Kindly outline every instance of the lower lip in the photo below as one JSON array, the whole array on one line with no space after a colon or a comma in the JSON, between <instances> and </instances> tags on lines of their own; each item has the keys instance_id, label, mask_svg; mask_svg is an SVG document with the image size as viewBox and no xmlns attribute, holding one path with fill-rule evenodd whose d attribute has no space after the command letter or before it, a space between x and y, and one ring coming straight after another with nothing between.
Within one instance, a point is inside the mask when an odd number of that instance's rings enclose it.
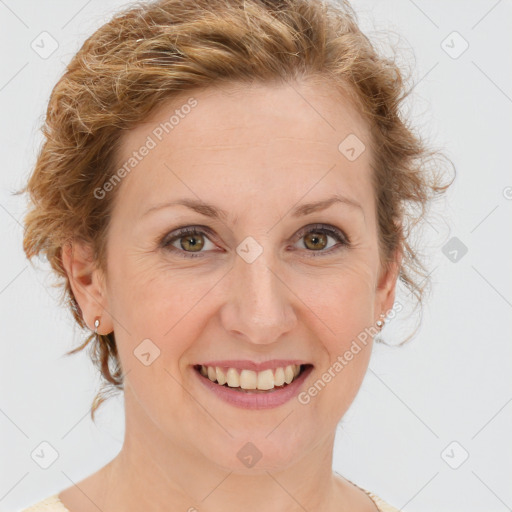
<instances>
[{"instance_id":1,"label":"lower lip","mask_svg":"<svg viewBox=\"0 0 512 512\"><path fill-rule=\"evenodd\" d=\"M192 367L192 370L203 384L207 388L227 403L243 409L267 409L277 407L287 402L299 394L300 388L302 384L311 372L314 367L308 366L300 375L289 384L282 388L264 393L250 393L242 392L226 386L217 384L213 382Z\"/></svg>"}]
</instances>

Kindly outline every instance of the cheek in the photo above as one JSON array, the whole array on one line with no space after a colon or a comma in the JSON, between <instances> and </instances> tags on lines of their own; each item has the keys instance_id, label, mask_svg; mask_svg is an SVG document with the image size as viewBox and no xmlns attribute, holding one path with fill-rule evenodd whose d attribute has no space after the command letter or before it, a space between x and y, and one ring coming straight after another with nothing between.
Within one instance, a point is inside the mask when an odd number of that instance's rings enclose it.
<instances>
[{"instance_id":1,"label":"cheek","mask_svg":"<svg viewBox=\"0 0 512 512\"><path fill-rule=\"evenodd\" d=\"M369 267L362 265L352 265L333 273L328 281L318 280L325 286L313 288L306 301L307 306L314 312L315 334L320 339L327 356L321 368L317 368L317 378L305 392L303 404L307 401L309 406L318 414L333 424L337 423L346 411L356 396L366 372L371 354L372 342L372 332L370 328L373 324L372 310L373 298L373 276Z\"/></svg>"},{"instance_id":2,"label":"cheek","mask_svg":"<svg viewBox=\"0 0 512 512\"><path fill-rule=\"evenodd\" d=\"M372 307L374 299L374 276L369 265L360 262L356 263L348 263L338 267L333 267L326 272L308 277L296 275L294 288L303 301L324 325L323 329L327 335L325 341L330 352L338 352L343 349L343 343L372 323Z\"/></svg>"},{"instance_id":3,"label":"cheek","mask_svg":"<svg viewBox=\"0 0 512 512\"><path fill-rule=\"evenodd\" d=\"M327 360L321 366L316 368L316 376L303 391L299 397L299 403L307 407L311 407L310 412L315 417L322 417L327 424L334 425L338 423L351 405L359 390L367 370L371 354L372 344L371 334L360 328L362 324L355 318L351 318L338 328L336 337L324 342L324 347L327 352Z\"/></svg>"},{"instance_id":4,"label":"cheek","mask_svg":"<svg viewBox=\"0 0 512 512\"><path fill-rule=\"evenodd\" d=\"M115 318L115 328L119 357L132 392L144 409L157 423L166 424L170 432L177 428L169 419L168 410L181 410L189 398L181 384L183 380L182 369L179 365L183 355L198 338L202 329L200 312L197 312L203 292L201 286L195 287L190 286L191 279L177 278L178 274L156 268L148 270L143 268L120 266L114 275L111 292L116 301L112 312Z\"/></svg>"},{"instance_id":5,"label":"cheek","mask_svg":"<svg viewBox=\"0 0 512 512\"><path fill-rule=\"evenodd\" d=\"M183 292L186 288L179 281L180 273L172 270L169 265L163 266L159 263L155 264L155 258L147 255L130 254L128 250L120 251L113 250L110 274L111 274L111 286L109 290L112 300L111 304L115 317L131 332L136 332L138 336L151 334L159 338L173 326L175 317L186 307L185 300L188 294Z\"/></svg>"},{"instance_id":6,"label":"cheek","mask_svg":"<svg viewBox=\"0 0 512 512\"><path fill-rule=\"evenodd\" d=\"M197 272L181 270L177 272L157 265L150 268L144 268L144 265L126 264L118 267L114 272L110 293L113 298L112 311L114 317L116 336L121 359L128 371L131 366L135 369L139 366L135 356L146 347L148 351L157 353L159 357L155 361L155 366L167 369L175 375L178 371L178 364L181 357L199 337L208 317L202 308L209 291L212 287L211 278L198 276Z\"/></svg>"}]
</instances>

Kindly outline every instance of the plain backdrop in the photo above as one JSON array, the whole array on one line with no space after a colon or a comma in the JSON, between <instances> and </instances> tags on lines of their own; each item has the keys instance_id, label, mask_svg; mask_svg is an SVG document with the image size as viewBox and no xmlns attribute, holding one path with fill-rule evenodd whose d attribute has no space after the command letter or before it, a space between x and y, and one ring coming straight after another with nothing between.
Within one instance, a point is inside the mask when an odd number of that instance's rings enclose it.
<instances>
[{"instance_id":1,"label":"plain backdrop","mask_svg":"<svg viewBox=\"0 0 512 512\"><path fill-rule=\"evenodd\" d=\"M399 348L376 344L369 369L358 396L338 428L333 468L406 512L504 511L512 509L512 328L512 176L510 155L512 128L512 3L505 0L354 0L362 29L386 53L393 44L405 64L413 67L414 92L404 108L412 123L453 161L458 173L451 191L423 232L422 250L427 258L433 285L416 338ZM74 327L70 313L58 307L47 262L36 259L32 268L22 250L24 199L11 193L23 184L34 163L42 139L40 129L50 91L83 41L125 3L115 0L55 0L51 2L0 0L0 134L1 146L0 181L0 332L2 345L0 411L0 511L15 511L85 478L112 459L122 446L124 423L122 394L101 407L96 425L90 421L89 410L100 381L85 352L66 358L64 352L78 345L86 334ZM401 340L416 324L404 315L387 324L382 335L391 345ZM57 459L45 469L35 454L42 452ZM407 301L406 292L400 288L397 300Z\"/></svg>"}]
</instances>

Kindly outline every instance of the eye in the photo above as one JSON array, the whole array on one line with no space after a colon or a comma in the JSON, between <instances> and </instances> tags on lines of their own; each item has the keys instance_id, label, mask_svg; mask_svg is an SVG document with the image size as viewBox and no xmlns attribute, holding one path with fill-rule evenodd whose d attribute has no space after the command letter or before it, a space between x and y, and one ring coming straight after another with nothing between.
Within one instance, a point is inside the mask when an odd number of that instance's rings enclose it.
<instances>
[{"instance_id":1,"label":"eye","mask_svg":"<svg viewBox=\"0 0 512 512\"><path fill-rule=\"evenodd\" d=\"M210 243L213 249L215 246L205 235L209 230L202 228L191 226L190 227L182 228L165 237L161 244L161 248L165 248L173 252L180 252L183 256L192 258L201 256L201 249L207 245L206 241Z\"/></svg>"},{"instance_id":2,"label":"eye","mask_svg":"<svg viewBox=\"0 0 512 512\"><path fill-rule=\"evenodd\" d=\"M344 233L335 227L321 224L316 224L303 228L296 236L296 238L303 239L305 248L309 256L318 256L313 253L320 253L321 255L330 254L339 249L350 246L350 240ZM190 227L181 228L171 233L162 240L160 246L172 252L180 253L180 256L191 258L202 257L203 248L208 249L208 242L211 246L210 249L216 248L206 235L212 236L209 229L205 227L195 226L188 226ZM327 251L323 250L327 245L328 237L335 240L339 243L330 246Z\"/></svg>"},{"instance_id":3,"label":"eye","mask_svg":"<svg viewBox=\"0 0 512 512\"><path fill-rule=\"evenodd\" d=\"M303 244L310 256L315 257L319 255L323 255L330 254L339 249L350 246L350 240L344 233L335 227L321 224L315 224L315 225L304 227L296 236L301 240L303 240ZM325 251L328 242L328 238L332 238L339 242L338 245L332 245Z\"/></svg>"}]
</instances>

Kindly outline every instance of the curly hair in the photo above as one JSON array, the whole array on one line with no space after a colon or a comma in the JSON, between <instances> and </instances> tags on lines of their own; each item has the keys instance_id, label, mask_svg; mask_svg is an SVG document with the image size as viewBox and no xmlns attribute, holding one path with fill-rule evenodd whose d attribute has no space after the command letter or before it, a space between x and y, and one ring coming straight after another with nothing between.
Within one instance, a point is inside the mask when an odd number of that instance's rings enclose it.
<instances>
[{"instance_id":1,"label":"curly hair","mask_svg":"<svg viewBox=\"0 0 512 512\"><path fill-rule=\"evenodd\" d=\"M72 239L91 243L98 268L106 271L105 250L107 233L115 193L109 194L105 200L98 200L93 191L111 179L116 169L116 157L122 134L147 118L164 102L192 89L232 83L280 83L310 79L329 83L349 97L371 129L372 185L375 191L380 261L385 266L391 263L396 249L401 249L403 256L398 277L421 305L429 281L426 269L411 241L409 231L424 218L433 199L443 193L453 182L443 183L438 164L431 165L439 152L430 148L402 117L400 106L411 91L396 60L381 55L359 28L357 15L347 1L311 0L159 0L132 4L116 14L87 39L72 59L51 93L42 130L44 138L34 169L21 193L30 193L29 209L24 219L25 226L23 248L28 259L42 252L51 265L62 293L61 302L66 302L79 326L87 328L74 296L61 257L62 247ZM113 332L107 335L90 334L81 345L66 354L79 352L92 341L91 359L103 377L101 390L93 400L91 417L110 391L123 390L123 377Z\"/></svg>"}]
</instances>

